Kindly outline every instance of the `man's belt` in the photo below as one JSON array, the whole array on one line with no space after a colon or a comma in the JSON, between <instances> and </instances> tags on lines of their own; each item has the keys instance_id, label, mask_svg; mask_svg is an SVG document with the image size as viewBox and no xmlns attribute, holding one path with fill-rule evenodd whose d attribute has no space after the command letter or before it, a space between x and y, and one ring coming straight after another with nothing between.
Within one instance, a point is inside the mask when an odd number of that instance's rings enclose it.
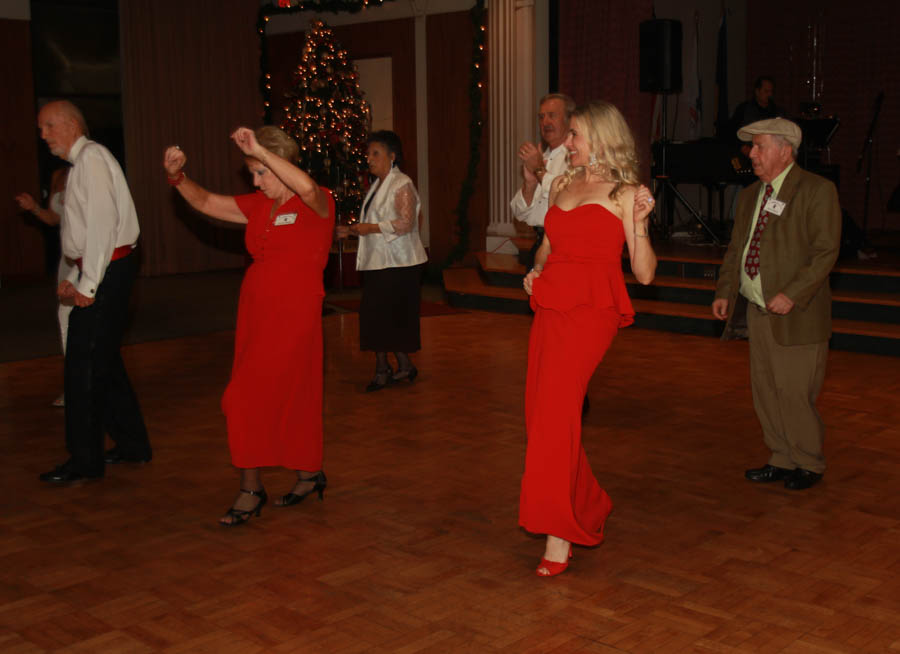
<instances>
[{"instance_id":1,"label":"man's belt","mask_svg":"<svg viewBox=\"0 0 900 654\"><path fill-rule=\"evenodd\" d=\"M128 245L116 247L113 251L110 262L115 261L129 255L133 251L137 244ZM83 259L81 257L74 259L74 263L81 271Z\"/></svg>"}]
</instances>

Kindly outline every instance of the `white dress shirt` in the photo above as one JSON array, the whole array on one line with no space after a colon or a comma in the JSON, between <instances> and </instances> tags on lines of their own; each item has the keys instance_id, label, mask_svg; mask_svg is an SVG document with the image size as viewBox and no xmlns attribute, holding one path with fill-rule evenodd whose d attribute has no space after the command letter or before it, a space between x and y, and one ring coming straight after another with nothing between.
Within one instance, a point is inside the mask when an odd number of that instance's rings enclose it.
<instances>
[{"instance_id":1,"label":"white dress shirt","mask_svg":"<svg viewBox=\"0 0 900 654\"><path fill-rule=\"evenodd\" d=\"M392 168L383 181L378 179L370 187L362 206L360 223L378 224L380 232L360 236L357 257L357 270L371 270L418 265L427 261L427 256L418 233L418 218L421 207L417 192L411 179L397 168Z\"/></svg>"},{"instance_id":2,"label":"white dress shirt","mask_svg":"<svg viewBox=\"0 0 900 654\"><path fill-rule=\"evenodd\" d=\"M68 177L65 193L65 220L61 221L61 238L63 254L70 259L82 259L80 275L76 266L67 278L83 296L94 297L102 280L115 248L136 243L140 233L136 211L126 180L119 164L106 147L81 136L70 149L67 158L73 165Z\"/></svg>"},{"instance_id":3,"label":"white dress shirt","mask_svg":"<svg viewBox=\"0 0 900 654\"><path fill-rule=\"evenodd\" d=\"M552 150L543 151L544 166L546 170L540 183L534 192L530 206L526 203L521 188L521 186L509 204L515 218L531 226L543 227L545 216L549 208L549 194L553 180L567 170L566 148L563 144Z\"/></svg>"}]
</instances>

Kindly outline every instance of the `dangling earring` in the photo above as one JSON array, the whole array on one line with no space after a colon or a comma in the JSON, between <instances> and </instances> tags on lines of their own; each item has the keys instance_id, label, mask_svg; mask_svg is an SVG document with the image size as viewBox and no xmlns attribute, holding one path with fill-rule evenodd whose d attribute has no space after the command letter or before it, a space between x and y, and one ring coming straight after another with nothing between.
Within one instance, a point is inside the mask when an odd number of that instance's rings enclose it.
<instances>
[{"instance_id":1,"label":"dangling earring","mask_svg":"<svg viewBox=\"0 0 900 654\"><path fill-rule=\"evenodd\" d=\"M591 152L589 158L588 167L592 173L596 173L598 170L600 165L596 155L594 152Z\"/></svg>"}]
</instances>

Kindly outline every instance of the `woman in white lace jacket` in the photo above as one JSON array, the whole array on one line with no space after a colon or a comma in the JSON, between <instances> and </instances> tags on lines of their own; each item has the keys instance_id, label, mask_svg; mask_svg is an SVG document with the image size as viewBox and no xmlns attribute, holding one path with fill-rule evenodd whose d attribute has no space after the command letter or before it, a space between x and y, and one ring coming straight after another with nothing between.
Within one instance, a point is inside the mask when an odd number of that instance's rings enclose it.
<instances>
[{"instance_id":1,"label":"woman in white lace jacket","mask_svg":"<svg viewBox=\"0 0 900 654\"><path fill-rule=\"evenodd\" d=\"M363 351L373 351L376 355L376 372L366 391L380 390L393 381L414 380L418 372L408 355L420 349L419 313L421 280L427 256L419 235L420 202L413 181L399 169L402 158L402 144L394 132L383 130L371 133L368 143L367 157L370 173L376 177L363 202L359 223L349 226L338 227L338 237L346 237L348 233L360 236L356 270L363 271L363 295L360 308L360 346ZM394 352L398 367L395 373L387 360L387 352Z\"/></svg>"}]
</instances>

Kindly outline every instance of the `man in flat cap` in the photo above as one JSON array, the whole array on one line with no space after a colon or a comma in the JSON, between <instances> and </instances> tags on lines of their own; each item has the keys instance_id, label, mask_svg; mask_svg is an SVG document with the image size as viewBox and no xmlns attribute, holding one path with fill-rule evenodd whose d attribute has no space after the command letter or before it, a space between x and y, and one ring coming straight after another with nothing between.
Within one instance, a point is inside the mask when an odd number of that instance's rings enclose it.
<instances>
[{"instance_id":1,"label":"man in flat cap","mask_svg":"<svg viewBox=\"0 0 900 654\"><path fill-rule=\"evenodd\" d=\"M800 490L809 488L822 478L825 468L823 452L824 426L815 404L824 379L831 325L831 297L828 276L838 256L840 244L841 212L836 188L830 181L802 169L795 162L802 132L796 124L781 117L754 122L737 130L741 141L753 141L750 156L758 181L745 189L738 196L732 237L720 270L712 312L717 319L727 320L723 339L748 335L750 343L750 372L754 406L771 456L765 466L745 471L746 478L755 482L783 482L787 489Z\"/></svg>"}]
</instances>

